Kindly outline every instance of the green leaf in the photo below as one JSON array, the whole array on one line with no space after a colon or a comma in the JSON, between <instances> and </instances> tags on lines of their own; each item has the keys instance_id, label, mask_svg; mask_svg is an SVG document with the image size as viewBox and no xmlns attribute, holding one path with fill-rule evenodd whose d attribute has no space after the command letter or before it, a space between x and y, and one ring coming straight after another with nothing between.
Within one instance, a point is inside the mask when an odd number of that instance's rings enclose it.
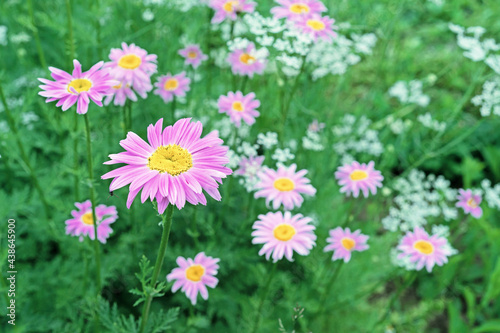
<instances>
[{"instance_id":1,"label":"green leaf","mask_svg":"<svg viewBox=\"0 0 500 333\"><path fill-rule=\"evenodd\" d=\"M500 258L498 258L494 269L489 278L489 282L483 299L481 305L484 307L491 300L499 296L500 294Z\"/></svg>"},{"instance_id":2,"label":"green leaf","mask_svg":"<svg viewBox=\"0 0 500 333\"><path fill-rule=\"evenodd\" d=\"M473 331L473 333L477 333L496 332L500 332L500 320L492 320L486 322L477 328L476 327Z\"/></svg>"}]
</instances>

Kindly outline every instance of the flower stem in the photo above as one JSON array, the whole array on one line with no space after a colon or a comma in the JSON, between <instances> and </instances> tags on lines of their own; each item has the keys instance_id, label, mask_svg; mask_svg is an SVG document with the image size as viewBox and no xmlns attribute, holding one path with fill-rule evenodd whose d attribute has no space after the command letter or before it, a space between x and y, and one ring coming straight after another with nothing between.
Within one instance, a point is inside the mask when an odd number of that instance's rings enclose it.
<instances>
[{"instance_id":1,"label":"flower stem","mask_svg":"<svg viewBox=\"0 0 500 333\"><path fill-rule=\"evenodd\" d=\"M69 55L70 65L72 64L71 63L75 57L75 46L73 34L72 23L72 15L71 4L70 0L66 0L67 20L67 26L68 32L67 39L69 46Z\"/></svg>"},{"instance_id":2,"label":"flower stem","mask_svg":"<svg viewBox=\"0 0 500 333\"><path fill-rule=\"evenodd\" d=\"M152 290L155 286L158 278L164 259L169 238L172 222L173 213L174 205L169 204L166 210L166 213L162 214L162 223L163 229L162 236L157 258L154 269L152 278L150 284ZM142 316L139 333L143 333L147 323L150 308L153 296L152 294L148 292L143 308Z\"/></svg>"},{"instance_id":3,"label":"flower stem","mask_svg":"<svg viewBox=\"0 0 500 333\"><path fill-rule=\"evenodd\" d=\"M41 65L46 71L47 69L47 65L45 59L44 53L42 48L40 38L38 33L38 29L35 23L33 4L32 0L28 0L28 9L31 21L33 31L33 35L35 40L39 59Z\"/></svg>"},{"instance_id":4,"label":"flower stem","mask_svg":"<svg viewBox=\"0 0 500 333\"><path fill-rule=\"evenodd\" d=\"M340 261L342 262L339 262L333 274L327 284L324 292L319 303L320 309L320 313L324 314L326 312L327 308L325 305L327 299L331 291L332 286L336 280L340 272L342 267L344 266L344 261ZM324 327L323 331L327 331L325 329L327 326L327 318L325 315Z\"/></svg>"},{"instance_id":5,"label":"flower stem","mask_svg":"<svg viewBox=\"0 0 500 333\"><path fill-rule=\"evenodd\" d=\"M258 328L259 328L262 310L265 301L268 295L270 288L271 283L276 271L277 263L273 263L273 267L271 272L266 283L257 311L255 318L256 318L254 328L252 332L254 333L258 332Z\"/></svg>"},{"instance_id":6,"label":"flower stem","mask_svg":"<svg viewBox=\"0 0 500 333\"><path fill-rule=\"evenodd\" d=\"M98 230L97 219L95 209L96 205L95 204L94 179L93 174L93 164L91 143L90 132L90 126L88 118L88 113L84 114L86 132L87 148L87 156L89 179L88 184L89 186L90 198L92 209L92 214L94 230L94 241L93 239L95 256L96 266L96 282L97 294L99 295L101 291L101 267L99 245L98 235L97 228Z\"/></svg>"}]
</instances>

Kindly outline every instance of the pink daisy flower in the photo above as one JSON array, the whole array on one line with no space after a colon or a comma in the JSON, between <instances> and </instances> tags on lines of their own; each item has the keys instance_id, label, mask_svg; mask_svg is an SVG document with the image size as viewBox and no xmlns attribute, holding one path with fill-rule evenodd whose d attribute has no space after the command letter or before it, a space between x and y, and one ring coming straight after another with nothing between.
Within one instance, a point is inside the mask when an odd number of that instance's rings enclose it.
<instances>
[{"instance_id":1,"label":"pink daisy flower","mask_svg":"<svg viewBox=\"0 0 500 333\"><path fill-rule=\"evenodd\" d=\"M398 259L409 257L411 262L416 263L416 270L420 270L425 266L427 271L430 273L435 264L441 266L448 261L447 257L453 254L451 247L450 247L446 238L435 235L431 236L423 229L419 227L415 227L414 232L408 232L402 239L397 247L397 249L402 252L398 255Z\"/></svg>"},{"instance_id":2,"label":"pink daisy flower","mask_svg":"<svg viewBox=\"0 0 500 333\"><path fill-rule=\"evenodd\" d=\"M458 202L456 203L456 207L460 207L463 208L465 213L468 214L470 213L474 218L479 218L483 215L482 209L479 205L481 204L482 200L481 195L474 195L470 189L466 190L462 189L459 189L459 194L457 197Z\"/></svg>"},{"instance_id":3,"label":"pink daisy flower","mask_svg":"<svg viewBox=\"0 0 500 333\"><path fill-rule=\"evenodd\" d=\"M275 19L285 18L292 21L302 18L300 17L316 14L327 11L327 9L321 1L315 0L275 0L280 6L272 7L271 12Z\"/></svg>"},{"instance_id":4,"label":"pink daisy flower","mask_svg":"<svg viewBox=\"0 0 500 333\"><path fill-rule=\"evenodd\" d=\"M104 63L102 61L94 65L86 72L82 72L81 65L77 59L73 60L74 68L72 75L62 70L53 67L49 67L52 77L56 81L52 81L42 78L37 79L45 84L39 86L43 91L39 92L40 96L47 97L46 103L58 100L56 107L62 106L62 111L65 111L77 102L77 114L83 114L87 113L90 100L99 106L102 106L102 102L103 96L110 93L111 86L115 85L117 82L111 78L107 72L101 69Z\"/></svg>"},{"instance_id":5,"label":"pink daisy flower","mask_svg":"<svg viewBox=\"0 0 500 333\"><path fill-rule=\"evenodd\" d=\"M201 50L199 45L197 44L187 45L184 49L182 49L178 52L181 56L185 58L185 64L188 65L192 65L192 67L196 69L201 63L203 61L207 60L208 56L204 54Z\"/></svg>"},{"instance_id":6,"label":"pink daisy flower","mask_svg":"<svg viewBox=\"0 0 500 333\"><path fill-rule=\"evenodd\" d=\"M237 49L230 53L228 57L228 62L230 63L233 74L246 75L252 78L255 73L262 74L265 68L267 61L266 59L262 59L257 53L254 43L250 42L245 49Z\"/></svg>"},{"instance_id":7,"label":"pink daisy flower","mask_svg":"<svg viewBox=\"0 0 500 333\"><path fill-rule=\"evenodd\" d=\"M257 96L253 92L244 96L240 91L235 92L237 93L229 92L227 96L221 95L218 100L219 113L225 113L230 116L231 121L239 128L241 126L241 122L242 118L249 126L255 123L255 118L261 114L256 110L260 105L260 101L254 98Z\"/></svg>"},{"instance_id":8,"label":"pink daisy flower","mask_svg":"<svg viewBox=\"0 0 500 333\"><path fill-rule=\"evenodd\" d=\"M316 190L313 186L309 184L310 180L304 177L308 172L306 169L295 172L297 167L296 164L292 164L288 169L284 166L280 166L277 171L267 168L259 174L260 182L257 183L255 188L259 190L255 193L254 198L265 197L267 206L273 200L273 209L278 209L282 203L286 210L291 210L295 207L300 207L303 201L301 194L306 194L311 196L315 196Z\"/></svg>"},{"instance_id":9,"label":"pink daisy flower","mask_svg":"<svg viewBox=\"0 0 500 333\"><path fill-rule=\"evenodd\" d=\"M206 256L203 251L195 256L194 260L190 258L186 259L180 255L176 261L179 266L178 268L174 268L170 274L166 277L168 282L175 280L175 281L172 287L172 292L175 292L181 288L181 289L191 301L192 305L196 305L198 293L200 293L203 299L208 300L208 291L206 287L215 288L219 280L215 276L219 267L217 263L221 260L219 259Z\"/></svg>"},{"instance_id":10,"label":"pink daisy flower","mask_svg":"<svg viewBox=\"0 0 500 333\"><path fill-rule=\"evenodd\" d=\"M239 165L239 169L235 171L235 175L238 175L247 177L251 180L254 180L257 176L257 175L262 169L262 164L265 158L264 156L254 156L248 158L244 157L240 160Z\"/></svg>"},{"instance_id":11,"label":"pink daisy flower","mask_svg":"<svg viewBox=\"0 0 500 333\"><path fill-rule=\"evenodd\" d=\"M339 167L335 174L336 179L338 179L338 183L341 187L340 192L345 193L349 196L352 194L356 199L362 190L364 197L368 197L370 192L375 195L377 191L377 187L382 187L382 182L384 178L379 171L374 169L374 162L370 161L367 166L365 163L361 164L355 161L350 164Z\"/></svg>"},{"instance_id":12,"label":"pink daisy flower","mask_svg":"<svg viewBox=\"0 0 500 333\"><path fill-rule=\"evenodd\" d=\"M133 90L132 90L128 84L122 82L117 85L112 86L112 94L106 96L104 100L104 105L109 105L112 100L114 105L123 106L125 105L127 98L134 102L137 101L137 97ZM144 98L147 97L147 93L143 95L139 94Z\"/></svg>"},{"instance_id":13,"label":"pink daisy flower","mask_svg":"<svg viewBox=\"0 0 500 333\"><path fill-rule=\"evenodd\" d=\"M308 131L315 132L319 132L325 128L325 123L319 123L317 119L314 119L308 126Z\"/></svg>"},{"instance_id":14,"label":"pink daisy flower","mask_svg":"<svg viewBox=\"0 0 500 333\"><path fill-rule=\"evenodd\" d=\"M155 85L157 87L154 91L154 94L159 95L163 99L165 103L172 101L176 97L183 97L187 94L185 93L190 90L190 84L191 80L186 76L186 72L184 71L176 75L171 75L171 73L167 73L167 75L159 76Z\"/></svg>"},{"instance_id":15,"label":"pink daisy flower","mask_svg":"<svg viewBox=\"0 0 500 333\"><path fill-rule=\"evenodd\" d=\"M332 24L336 21L326 16L321 16L317 14L312 15L300 17L300 19L296 21L296 26L300 29L305 33L310 34L316 42L319 38L329 41L337 36L337 33L332 29L338 28Z\"/></svg>"},{"instance_id":16,"label":"pink daisy flower","mask_svg":"<svg viewBox=\"0 0 500 333\"><path fill-rule=\"evenodd\" d=\"M186 200L193 205L201 204L206 205L206 198L201 190L205 190L215 200L220 201L221 197L218 188L224 178L233 172L224 165L230 162L227 156L228 146L222 146L223 141L218 136L217 131L213 131L201 139L203 127L201 122L190 122L191 118L184 118L162 130L163 119L158 120L157 124L148 126L147 133L148 143L132 132L128 132L126 140L121 140L120 145L127 151L109 155L111 160L103 164L111 164L122 163L126 165L105 174L100 178L105 179L114 178L110 185L110 192L130 184L127 205L129 209L136 195L142 190L141 197L142 204L149 198L152 202L156 197L159 214L163 213L169 203L177 206L179 210L184 207Z\"/></svg>"},{"instance_id":17,"label":"pink daisy flower","mask_svg":"<svg viewBox=\"0 0 500 333\"><path fill-rule=\"evenodd\" d=\"M74 217L65 221L66 225L66 235L79 236L80 241L83 241L83 236L87 236L94 241L94 226L95 224L93 219L91 201L88 200L82 203L74 203L78 210L72 210L70 214ZM112 232L110 224L115 222L118 217L116 207L112 206L98 205L95 210L97 220L97 234L98 240L105 245L107 239Z\"/></svg>"},{"instance_id":18,"label":"pink daisy flower","mask_svg":"<svg viewBox=\"0 0 500 333\"><path fill-rule=\"evenodd\" d=\"M156 73L157 69L156 60L157 62L157 55L149 54L143 49L133 44L128 45L123 42L122 44L122 49L111 49L109 57L112 61L106 63L105 67L109 69L113 77L120 81L128 84L136 91L146 92L152 90L152 87L150 78L152 74Z\"/></svg>"},{"instance_id":19,"label":"pink daisy flower","mask_svg":"<svg viewBox=\"0 0 500 333\"><path fill-rule=\"evenodd\" d=\"M211 0L209 6L216 11L214 15L211 22L213 24L217 24L222 22L226 19L236 21L238 13L250 13L254 12L257 3L252 1L244 0Z\"/></svg>"},{"instance_id":20,"label":"pink daisy flower","mask_svg":"<svg viewBox=\"0 0 500 333\"><path fill-rule=\"evenodd\" d=\"M313 231L316 228L310 223L312 219L299 214L292 216L290 212L275 212L277 213L270 212L265 215L259 215L259 220L254 223L252 228L255 229L252 233L253 239L251 244L264 244L258 255L265 255L267 261L272 256L274 263L281 259L285 256L289 261L293 261L292 257L294 251L301 255L308 255L310 251L315 245L316 236Z\"/></svg>"},{"instance_id":21,"label":"pink daisy flower","mask_svg":"<svg viewBox=\"0 0 500 333\"><path fill-rule=\"evenodd\" d=\"M351 232L349 228L342 229L341 227L338 227L329 231L330 237L326 239L329 244L324 248L324 252L333 251L332 261L333 260L343 259L345 263L349 262L351 258L351 252L354 251L359 251L359 252L367 250L369 247L366 243L369 237L369 236L361 234L361 230L356 230L355 232Z\"/></svg>"}]
</instances>

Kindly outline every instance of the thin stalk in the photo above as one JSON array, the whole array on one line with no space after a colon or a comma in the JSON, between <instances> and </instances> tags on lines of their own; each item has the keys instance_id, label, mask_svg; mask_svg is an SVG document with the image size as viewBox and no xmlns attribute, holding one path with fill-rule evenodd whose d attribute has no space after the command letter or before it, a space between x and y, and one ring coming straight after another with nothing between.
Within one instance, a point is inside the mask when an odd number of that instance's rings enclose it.
<instances>
[{"instance_id":1,"label":"thin stalk","mask_svg":"<svg viewBox=\"0 0 500 333\"><path fill-rule=\"evenodd\" d=\"M35 22L33 4L32 0L28 0L28 9L31 21L33 33L37 49L39 60L41 65L45 70L47 69L47 65L45 59L44 53L41 44L40 38L38 33L38 29Z\"/></svg>"},{"instance_id":2,"label":"thin stalk","mask_svg":"<svg viewBox=\"0 0 500 333\"><path fill-rule=\"evenodd\" d=\"M241 88L240 90L243 94L245 89L245 88L249 78L248 76L244 76L243 78Z\"/></svg>"},{"instance_id":3,"label":"thin stalk","mask_svg":"<svg viewBox=\"0 0 500 333\"><path fill-rule=\"evenodd\" d=\"M172 222L173 212L174 206L169 204L166 210L166 213L162 214L162 223L163 229L162 236L157 258L155 265L153 274L150 286L152 290L155 286L164 260L169 238ZM140 326L139 333L143 333L148 319L151 304L152 300L152 294L148 293L147 297L144 303L141 322Z\"/></svg>"},{"instance_id":4,"label":"thin stalk","mask_svg":"<svg viewBox=\"0 0 500 333\"><path fill-rule=\"evenodd\" d=\"M69 47L69 53L70 65L71 67L71 63L75 58L75 47L73 34L72 23L72 19L71 0L66 0L67 20L67 29L68 37L67 35Z\"/></svg>"},{"instance_id":5,"label":"thin stalk","mask_svg":"<svg viewBox=\"0 0 500 333\"><path fill-rule=\"evenodd\" d=\"M127 101L128 103L126 104L127 108L127 117L128 121L127 128L126 127L127 132L132 130L132 102L128 100Z\"/></svg>"},{"instance_id":6,"label":"thin stalk","mask_svg":"<svg viewBox=\"0 0 500 333\"><path fill-rule=\"evenodd\" d=\"M333 274L328 282L326 286L325 292L323 293L319 304L320 304L320 312L322 313L326 312L326 309L325 304L332 287L332 286L336 280L341 270L341 269L344 265L344 261L340 261L335 269L335 270Z\"/></svg>"},{"instance_id":7,"label":"thin stalk","mask_svg":"<svg viewBox=\"0 0 500 333\"><path fill-rule=\"evenodd\" d=\"M170 123L174 124L176 120L175 117L176 101L176 97L174 96L172 101L171 108L171 114L172 122Z\"/></svg>"},{"instance_id":8,"label":"thin stalk","mask_svg":"<svg viewBox=\"0 0 500 333\"><path fill-rule=\"evenodd\" d=\"M128 130L127 127L128 122L127 117L126 103L122 108L123 123L124 137L126 138Z\"/></svg>"},{"instance_id":9,"label":"thin stalk","mask_svg":"<svg viewBox=\"0 0 500 333\"><path fill-rule=\"evenodd\" d=\"M252 332L254 333L258 332L258 328L259 328L262 311L262 308L267 297L270 289L271 283L276 271L277 263L273 263L273 267L271 272L266 283L256 314L255 319L256 317L254 328Z\"/></svg>"},{"instance_id":10,"label":"thin stalk","mask_svg":"<svg viewBox=\"0 0 500 333\"><path fill-rule=\"evenodd\" d=\"M92 214L94 230L94 241L93 239L95 256L96 266L96 282L97 294L99 295L101 291L101 265L100 256L98 234L97 229L97 219L95 209L96 206L95 203L94 178L93 173L93 165L92 152L90 132L90 126L88 118L88 113L84 114L86 132L87 148L87 156L89 179L88 183L89 187L90 200L92 207Z\"/></svg>"}]
</instances>

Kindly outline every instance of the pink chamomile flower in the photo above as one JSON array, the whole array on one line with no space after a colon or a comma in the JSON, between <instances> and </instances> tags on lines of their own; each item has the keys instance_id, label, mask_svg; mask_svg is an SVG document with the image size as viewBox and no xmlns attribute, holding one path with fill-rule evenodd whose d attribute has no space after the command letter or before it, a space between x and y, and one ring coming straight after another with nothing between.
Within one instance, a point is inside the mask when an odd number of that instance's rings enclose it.
<instances>
[{"instance_id":1,"label":"pink chamomile flower","mask_svg":"<svg viewBox=\"0 0 500 333\"><path fill-rule=\"evenodd\" d=\"M300 19L296 21L296 26L304 32L308 34L316 41L320 38L327 41L331 41L331 39L336 37L337 33L332 29L338 28L332 24L336 21L326 16L321 16L317 14L312 15L300 17Z\"/></svg>"},{"instance_id":2,"label":"pink chamomile flower","mask_svg":"<svg viewBox=\"0 0 500 333\"><path fill-rule=\"evenodd\" d=\"M171 75L171 73L167 73L167 75L159 76L155 85L157 87L154 91L154 94L159 96L163 99L165 103L172 101L176 97L183 97L187 94L185 93L190 90L190 85L191 81L190 78L186 77L186 73L184 71L176 75Z\"/></svg>"},{"instance_id":3,"label":"pink chamomile flower","mask_svg":"<svg viewBox=\"0 0 500 333\"><path fill-rule=\"evenodd\" d=\"M272 7L271 12L275 19L285 18L292 21L299 19L302 17L327 11L327 9L321 1L317 0L275 0L280 6Z\"/></svg>"},{"instance_id":4,"label":"pink chamomile flower","mask_svg":"<svg viewBox=\"0 0 500 333\"><path fill-rule=\"evenodd\" d=\"M72 210L70 214L74 217L65 221L66 225L66 235L79 236L80 241L83 241L83 236L87 236L93 240L95 239L94 226L95 225L92 214L91 201L89 200L82 203L74 203L78 210ZM97 220L97 236L99 241L104 244L112 232L110 225L115 222L118 217L116 207L112 206L99 205L95 207L95 211Z\"/></svg>"},{"instance_id":5,"label":"pink chamomile flower","mask_svg":"<svg viewBox=\"0 0 500 333\"><path fill-rule=\"evenodd\" d=\"M258 176L260 180L255 187L258 191L254 194L255 198L266 197L266 204L273 202L273 209L278 209L282 203L286 210L291 210L295 207L300 207L304 199L302 198L301 194L306 194L311 196L315 196L316 190L313 186L309 184L310 180L304 176L309 172L306 169L296 172L297 167L295 163L289 167L281 166L276 170L265 168Z\"/></svg>"},{"instance_id":6,"label":"pink chamomile flower","mask_svg":"<svg viewBox=\"0 0 500 333\"><path fill-rule=\"evenodd\" d=\"M166 276L168 282L175 281L172 287L172 292L176 292L177 290L181 289L191 301L192 305L196 305L199 292L204 300L208 300L208 292L207 287L214 288L217 286L218 280L215 276L219 267L217 263L221 260L219 259L206 256L203 251L195 256L194 260L190 258L186 259L180 255L176 261L179 267L173 269L171 273Z\"/></svg>"},{"instance_id":7,"label":"pink chamomile flower","mask_svg":"<svg viewBox=\"0 0 500 333\"><path fill-rule=\"evenodd\" d=\"M102 61L94 65L87 72L83 72L79 60L73 60L74 68L72 75L62 70L53 67L49 67L52 77L56 81L52 81L42 78L37 79L45 84L39 86L43 91L39 92L40 96L47 97L46 103L58 100L56 107L62 106L62 111L65 111L77 102L77 114L83 114L87 113L90 100L99 106L102 106L102 100L104 96L110 94L110 90L112 86L117 84L117 81L113 80L106 71L101 69L104 63Z\"/></svg>"},{"instance_id":8,"label":"pink chamomile flower","mask_svg":"<svg viewBox=\"0 0 500 333\"><path fill-rule=\"evenodd\" d=\"M416 270L420 270L425 266L427 271L430 273L435 264L441 266L449 261L447 257L453 254L452 248L450 247L446 238L435 235L430 236L425 230L419 227L416 227L413 232L408 232L401 240L397 248L401 252L398 256L398 260L408 256L411 262L416 264Z\"/></svg>"},{"instance_id":9,"label":"pink chamomile flower","mask_svg":"<svg viewBox=\"0 0 500 333\"><path fill-rule=\"evenodd\" d=\"M187 201L194 205L207 203L203 190L216 200L220 202L221 198L218 188L224 178L233 172L223 165L230 163L227 155L228 147L222 145L223 141L218 136L218 131L213 131L201 139L203 127L201 122L191 122L191 118L184 118L163 129L163 119L158 120L155 125L149 125L147 129L148 143L132 132L128 132L126 139L120 141L120 145L127 151L109 155L111 160L103 163L108 164L122 163L126 165L105 174L100 178L105 179L114 178L110 185L109 191L113 191L130 184L127 205L128 209L137 195L142 189L141 198L143 204L149 197L152 202L156 198L159 214L163 213L169 203L181 210Z\"/></svg>"},{"instance_id":10,"label":"pink chamomile flower","mask_svg":"<svg viewBox=\"0 0 500 333\"><path fill-rule=\"evenodd\" d=\"M338 183L341 187L340 192L345 193L349 196L352 194L356 199L359 195L359 191L363 192L364 197L368 197L370 192L374 195L377 191L377 187L382 187L382 182L384 178L379 171L374 169L374 162L370 161L367 166L365 163L361 164L355 161L350 164L348 164L338 168L335 173L335 177L338 181Z\"/></svg>"},{"instance_id":11,"label":"pink chamomile flower","mask_svg":"<svg viewBox=\"0 0 500 333\"><path fill-rule=\"evenodd\" d=\"M111 87L112 94L106 96L104 100L104 105L109 105L113 100L113 104L119 106L124 106L127 100L128 99L132 101L137 101L137 97L133 90L132 90L128 84L122 82L118 84ZM145 94L140 96L144 98L148 95L144 93Z\"/></svg>"},{"instance_id":12,"label":"pink chamomile flower","mask_svg":"<svg viewBox=\"0 0 500 333\"><path fill-rule=\"evenodd\" d=\"M226 113L238 129L241 125L242 118L249 126L255 123L255 118L261 114L256 110L260 105L260 101L254 98L257 96L253 92L244 96L240 91L235 92L237 93L229 92L227 96L221 95L218 100L219 113Z\"/></svg>"},{"instance_id":13,"label":"pink chamomile flower","mask_svg":"<svg viewBox=\"0 0 500 333\"><path fill-rule=\"evenodd\" d=\"M157 59L157 55L153 54L149 54L143 49L133 44L128 45L122 42L122 49L112 48L109 57L111 61L106 63L104 67L108 68L112 76L118 80L129 84L136 92L147 92L152 90L151 80L150 77L157 71L157 67L156 63Z\"/></svg>"},{"instance_id":14,"label":"pink chamomile flower","mask_svg":"<svg viewBox=\"0 0 500 333\"><path fill-rule=\"evenodd\" d=\"M258 253L265 256L268 261L272 254L273 262L280 260L285 256L289 261L293 261L292 255L294 251L301 255L308 255L310 251L315 245L316 235L314 234L315 226L309 223L313 220L300 214L293 215L289 212L281 213L283 212L270 212L265 215L259 215L259 220L253 224L252 240L252 244L265 244Z\"/></svg>"},{"instance_id":15,"label":"pink chamomile flower","mask_svg":"<svg viewBox=\"0 0 500 333\"><path fill-rule=\"evenodd\" d=\"M333 251L332 260L336 260L343 259L345 263L349 262L351 258L351 252L355 251L359 251L359 252L367 250L370 247L366 244L369 236L362 234L360 230L358 230L351 232L349 228L342 229L341 227L338 227L329 231L330 237L326 239L329 244L324 248L324 252Z\"/></svg>"},{"instance_id":16,"label":"pink chamomile flower","mask_svg":"<svg viewBox=\"0 0 500 333\"><path fill-rule=\"evenodd\" d=\"M216 11L211 21L212 24L217 24L222 22L227 19L234 21L237 19L238 13L250 13L254 12L257 3L252 1L244 0L211 0L209 6Z\"/></svg>"},{"instance_id":17,"label":"pink chamomile flower","mask_svg":"<svg viewBox=\"0 0 500 333\"><path fill-rule=\"evenodd\" d=\"M482 209L480 206L482 199L480 195L474 195L470 189L466 190L462 189L459 189L459 194L457 197L458 202L456 203L456 207L460 207L463 208L465 213L470 213L474 218L479 218L483 215Z\"/></svg>"},{"instance_id":18,"label":"pink chamomile flower","mask_svg":"<svg viewBox=\"0 0 500 333\"><path fill-rule=\"evenodd\" d=\"M246 75L252 78L255 73L262 74L266 66L267 61L256 49L254 43L250 42L244 49L237 49L230 53L227 60L230 63L233 74Z\"/></svg>"},{"instance_id":19,"label":"pink chamomile flower","mask_svg":"<svg viewBox=\"0 0 500 333\"><path fill-rule=\"evenodd\" d=\"M194 68L196 69L200 65L202 61L208 60L208 56L204 54L201 50L199 45L197 44L187 45L184 49L179 50L179 52L178 52L181 56L185 58L185 63L186 65L190 65Z\"/></svg>"}]
</instances>

